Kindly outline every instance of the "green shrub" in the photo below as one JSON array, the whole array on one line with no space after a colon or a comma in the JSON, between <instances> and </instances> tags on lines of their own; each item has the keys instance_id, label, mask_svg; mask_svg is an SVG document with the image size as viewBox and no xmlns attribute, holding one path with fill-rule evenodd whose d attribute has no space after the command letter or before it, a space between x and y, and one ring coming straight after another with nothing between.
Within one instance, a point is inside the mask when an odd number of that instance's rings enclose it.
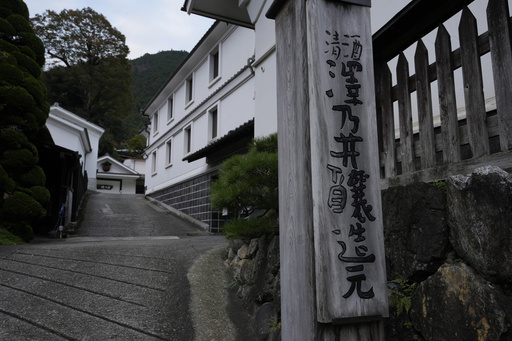
<instances>
[{"instance_id":1,"label":"green shrub","mask_svg":"<svg viewBox=\"0 0 512 341\"><path fill-rule=\"evenodd\" d=\"M20 237L15 235L3 228L0 228L0 245L16 245L23 244L24 240Z\"/></svg>"},{"instance_id":2,"label":"green shrub","mask_svg":"<svg viewBox=\"0 0 512 341\"><path fill-rule=\"evenodd\" d=\"M29 110L34 104L34 100L32 96L23 87L17 86L4 86L0 88L0 102L8 106L24 112Z\"/></svg>"},{"instance_id":3,"label":"green shrub","mask_svg":"<svg viewBox=\"0 0 512 341\"><path fill-rule=\"evenodd\" d=\"M42 186L35 186L30 188L31 196L33 198L42 205L44 205L49 201L51 196L49 190L46 188Z\"/></svg>"},{"instance_id":4,"label":"green shrub","mask_svg":"<svg viewBox=\"0 0 512 341\"><path fill-rule=\"evenodd\" d=\"M43 169L39 166L35 166L30 170L28 172L21 175L18 180L20 184L21 185L25 187L42 186L44 186L46 181L46 177Z\"/></svg>"},{"instance_id":5,"label":"green shrub","mask_svg":"<svg viewBox=\"0 0 512 341\"><path fill-rule=\"evenodd\" d=\"M25 134L20 131L12 129L4 129L0 131L0 150L14 149L18 149L25 148L30 144Z\"/></svg>"},{"instance_id":6,"label":"green shrub","mask_svg":"<svg viewBox=\"0 0 512 341\"><path fill-rule=\"evenodd\" d=\"M37 35L32 32L31 33L23 32L19 34L21 41L21 46L25 46L29 48L34 51L36 57L35 57L34 61L41 67L45 64L45 48L43 42L37 36ZM21 51L27 54L24 49L20 47L20 51Z\"/></svg>"},{"instance_id":7,"label":"green shrub","mask_svg":"<svg viewBox=\"0 0 512 341\"><path fill-rule=\"evenodd\" d=\"M6 18L9 23L13 26L17 33L26 32L33 32L33 30L28 20L27 20L22 16L18 14L11 14L10 16Z\"/></svg>"},{"instance_id":8,"label":"green shrub","mask_svg":"<svg viewBox=\"0 0 512 341\"><path fill-rule=\"evenodd\" d=\"M8 150L3 153L3 160L1 160L1 164L9 174L22 174L36 165L38 161L38 157L31 151L27 149L19 149L17 150Z\"/></svg>"},{"instance_id":9,"label":"green shrub","mask_svg":"<svg viewBox=\"0 0 512 341\"><path fill-rule=\"evenodd\" d=\"M223 230L224 236L228 239L250 239L257 238L264 235L269 237L278 234L278 223L277 219L271 219L263 217L256 217L258 218L244 219L233 219L229 221L224 225Z\"/></svg>"},{"instance_id":10,"label":"green shrub","mask_svg":"<svg viewBox=\"0 0 512 341\"><path fill-rule=\"evenodd\" d=\"M29 13L28 8L24 2L25 1L15 0L2 0L0 3L0 8L3 12L8 13L15 13L19 14L28 20L29 18Z\"/></svg>"},{"instance_id":11,"label":"green shrub","mask_svg":"<svg viewBox=\"0 0 512 341\"><path fill-rule=\"evenodd\" d=\"M33 230L30 225L24 222L10 222L8 223L4 223L4 227L8 230L7 231L20 238L25 242L28 242L34 239L34 235Z\"/></svg>"},{"instance_id":12,"label":"green shrub","mask_svg":"<svg viewBox=\"0 0 512 341\"><path fill-rule=\"evenodd\" d=\"M16 31L12 25L9 21L3 18L0 18L0 32L3 32L4 35L13 36L16 34Z\"/></svg>"},{"instance_id":13,"label":"green shrub","mask_svg":"<svg viewBox=\"0 0 512 341\"><path fill-rule=\"evenodd\" d=\"M13 85L19 85L22 83L23 77L23 72L16 66L12 64L6 63L0 63L0 86Z\"/></svg>"},{"instance_id":14,"label":"green shrub","mask_svg":"<svg viewBox=\"0 0 512 341\"><path fill-rule=\"evenodd\" d=\"M214 208L222 209L227 208L234 217L224 227L225 236L231 239L250 238L266 234L272 234L277 233L278 227L277 217L278 213L278 167L277 144L277 134L265 138L254 140L247 155L236 155L225 161L219 170L219 179L212 184L211 191L211 203Z\"/></svg>"},{"instance_id":15,"label":"green shrub","mask_svg":"<svg viewBox=\"0 0 512 341\"><path fill-rule=\"evenodd\" d=\"M3 200L3 193L10 193L14 190L16 185L14 181L9 177L7 173L1 165L0 166L0 193L2 193L2 197L0 197L0 202L4 201Z\"/></svg>"},{"instance_id":16,"label":"green shrub","mask_svg":"<svg viewBox=\"0 0 512 341\"><path fill-rule=\"evenodd\" d=\"M41 68L39 64L33 59L20 51L16 51L12 52L13 55L16 59L18 63L18 66L21 70L26 71L32 75L33 77L38 78L41 74Z\"/></svg>"},{"instance_id":17,"label":"green shrub","mask_svg":"<svg viewBox=\"0 0 512 341\"><path fill-rule=\"evenodd\" d=\"M8 196L5 200L4 204L2 208L2 215L11 218L17 218L15 219L10 219L10 221L18 221L28 223L32 220L42 218L46 215L46 211L39 202L27 194L16 190L13 194Z\"/></svg>"}]
</instances>

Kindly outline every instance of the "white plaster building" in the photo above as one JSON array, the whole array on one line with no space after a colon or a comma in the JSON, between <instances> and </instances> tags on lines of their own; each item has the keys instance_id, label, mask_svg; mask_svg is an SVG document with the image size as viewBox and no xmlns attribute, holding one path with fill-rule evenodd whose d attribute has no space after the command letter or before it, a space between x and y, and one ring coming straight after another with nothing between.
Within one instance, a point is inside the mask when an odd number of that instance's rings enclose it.
<instances>
[{"instance_id":1,"label":"white plaster building","mask_svg":"<svg viewBox=\"0 0 512 341\"><path fill-rule=\"evenodd\" d=\"M97 180L96 191L115 194L137 194L137 184L139 180L143 178L143 175L139 174L136 170L116 160L107 154L97 159L97 167L96 172Z\"/></svg>"},{"instance_id":2,"label":"white plaster building","mask_svg":"<svg viewBox=\"0 0 512 341\"><path fill-rule=\"evenodd\" d=\"M265 16L271 6L280 0L185 0L182 10L190 14L200 15L218 20L193 50L189 56L144 110L144 114L150 118L151 126L148 135L146 174L147 194L208 224L211 231L218 231L222 218L218 212L212 212L209 202L209 189L211 180L215 179L220 162L230 155L244 150L244 145L253 137L262 137L277 132L276 63L275 22ZM410 4L411 0L390 0L386 1L372 1L372 31L374 34L399 12ZM472 10L479 16L485 15L486 0L476 0L471 5ZM489 100L488 111L493 109L493 86L486 84L486 95ZM433 32L426 43L433 45ZM414 46L404 52L409 56L414 50ZM462 112L465 105L460 100ZM433 53L433 49L429 47L429 53ZM397 62L392 60L390 66Z\"/></svg>"},{"instance_id":3,"label":"white plaster building","mask_svg":"<svg viewBox=\"0 0 512 341\"><path fill-rule=\"evenodd\" d=\"M56 145L76 152L81 156L80 161L83 171L86 171L88 176L88 189L96 189L96 172L98 153L98 149L99 141L104 132L104 129L59 106L56 102L50 109L49 117L46 122L46 126L50 132L53 140Z\"/></svg>"},{"instance_id":4,"label":"white plaster building","mask_svg":"<svg viewBox=\"0 0 512 341\"><path fill-rule=\"evenodd\" d=\"M148 146L146 150L146 195L153 197L209 225L211 231L217 232L223 219L219 212L212 211L209 198L210 183L216 177L219 165L226 158L236 153L244 152L254 136L265 136L277 131L275 80L275 51L272 34L269 42L257 41L253 29L217 21L196 46L187 58L142 112L151 120L148 135Z\"/></svg>"}]
</instances>

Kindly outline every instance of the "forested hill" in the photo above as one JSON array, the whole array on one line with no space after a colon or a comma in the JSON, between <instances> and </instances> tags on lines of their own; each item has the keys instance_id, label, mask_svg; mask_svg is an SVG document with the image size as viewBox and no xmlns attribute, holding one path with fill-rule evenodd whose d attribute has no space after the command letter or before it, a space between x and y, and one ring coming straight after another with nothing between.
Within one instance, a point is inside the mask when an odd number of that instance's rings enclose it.
<instances>
[{"instance_id":1,"label":"forested hill","mask_svg":"<svg viewBox=\"0 0 512 341\"><path fill-rule=\"evenodd\" d=\"M183 51L172 51L164 51L154 54L147 54L134 60L130 60L132 67L132 74L133 78L132 89L133 94L132 117L135 119L137 127L144 128L143 119L140 115L140 110L144 108L187 56L189 52Z\"/></svg>"}]
</instances>

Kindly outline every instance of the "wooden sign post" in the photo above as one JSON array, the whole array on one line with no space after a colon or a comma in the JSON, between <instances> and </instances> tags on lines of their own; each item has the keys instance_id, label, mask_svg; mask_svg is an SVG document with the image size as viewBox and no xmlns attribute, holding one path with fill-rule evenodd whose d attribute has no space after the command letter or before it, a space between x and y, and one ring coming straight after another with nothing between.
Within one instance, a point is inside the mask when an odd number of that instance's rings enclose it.
<instances>
[{"instance_id":1,"label":"wooden sign post","mask_svg":"<svg viewBox=\"0 0 512 341\"><path fill-rule=\"evenodd\" d=\"M277 55L280 209L282 316L282 340L384 340L382 318L388 315L379 164L370 18L370 0L289 0L275 2L267 15L276 19L276 47Z\"/></svg>"}]
</instances>

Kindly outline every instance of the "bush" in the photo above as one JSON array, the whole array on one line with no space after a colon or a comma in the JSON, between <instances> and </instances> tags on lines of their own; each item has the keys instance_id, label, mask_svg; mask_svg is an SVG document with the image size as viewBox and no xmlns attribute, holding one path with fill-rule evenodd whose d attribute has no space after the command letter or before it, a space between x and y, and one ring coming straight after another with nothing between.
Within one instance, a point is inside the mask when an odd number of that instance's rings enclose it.
<instances>
[{"instance_id":1,"label":"bush","mask_svg":"<svg viewBox=\"0 0 512 341\"><path fill-rule=\"evenodd\" d=\"M254 140L247 155L235 155L224 162L219 171L219 179L212 184L211 191L211 202L213 207L220 209L227 208L235 216L224 228L226 237L231 239L244 238L251 238L265 234L275 234L277 229L278 201L278 168L277 145L277 134L265 138Z\"/></svg>"},{"instance_id":2,"label":"bush","mask_svg":"<svg viewBox=\"0 0 512 341\"><path fill-rule=\"evenodd\" d=\"M31 226L23 222L9 222L11 223L6 223L4 224L7 231L16 236L20 238L25 242L28 242L34 239L34 234Z\"/></svg>"},{"instance_id":3,"label":"bush","mask_svg":"<svg viewBox=\"0 0 512 341\"><path fill-rule=\"evenodd\" d=\"M32 220L42 218L46 215L46 211L39 202L27 194L19 191L16 191L11 195L6 198L2 210L2 215L8 217L17 219L11 219L11 221L20 221L28 223Z\"/></svg>"},{"instance_id":4,"label":"bush","mask_svg":"<svg viewBox=\"0 0 512 341\"><path fill-rule=\"evenodd\" d=\"M4 169L0 164L0 193L9 193L13 191L14 191L15 186L16 186L14 181L8 176L7 171L6 173ZM4 201L3 200L3 194L1 198L0 196L0 202Z\"/></svg>"},{"instance_id":5,"label":"bush","mask_svg":"<svg viewBox=\"0 0 512 341\"><path fill-rule=\"evenodd\" d=\"M38 157L31 151L27 149L19 149L17 150L8 150L3 153L3 160L1 160L1 164L9 174L17 174L22 173L22 174L36 166L38 161Z\"/></svg>"},{"instance_id":6,"label":"bush","mask_svg":"<svg viewBox=\"0 0 512 341\"><path fill-rule=\"evenodd\" d=\"M35 186L30 188L31 196L33 198L42 205L44 205L49 201L51 196L49 191L47 188L40 186Z\"/></svg>"},{"instance_id":7,"label":"bush","mask_svg":"<svg viewBox=\"0 0 512 341\"><path fill-rule=\"evenodd\" d=\"M21 175L18 180L19 180L19 183L25 187L42 186L44 186L46 181L46 177L43 169L39 166L36 166L26 173Z\"/></svg>"},{"instance_id":8,"label":"bush","mask_svg":"<svg viewBox=\"0 0 512 341\"><path fill-rule=\"evenodd\" d=\"M18 149L27 148L30 144L27 137L20 131L12 129L4 129L0 131L0 142L3 144L0 146L0 150L14 149Z\"/></svg>"},{"instance_id":9,"label":"bush","mask_svg":"<svg viewBox=\"0 0 512 341\"><path fill-rule=\"evenodd\" d=\"M223 232L224 236L228 239L245 239L249 240L255 238L257 238L264 235L270 237L274 235L278 234L278 220L276 219L264 217L257 217L259 218L243 219L234 219L229 221L223 228Z\"/></svg>"},{"instance_id":10,"label":"bush","mask_svg":"<svg viewBox=\"0 0 512 341\"><path fill-rule=\"evenodd\" d=\"M1 228L0 229L0 245L16 245L23 244L24 240L20 237L13 234L5 229Z\"/></svg>"}]
</instances>

